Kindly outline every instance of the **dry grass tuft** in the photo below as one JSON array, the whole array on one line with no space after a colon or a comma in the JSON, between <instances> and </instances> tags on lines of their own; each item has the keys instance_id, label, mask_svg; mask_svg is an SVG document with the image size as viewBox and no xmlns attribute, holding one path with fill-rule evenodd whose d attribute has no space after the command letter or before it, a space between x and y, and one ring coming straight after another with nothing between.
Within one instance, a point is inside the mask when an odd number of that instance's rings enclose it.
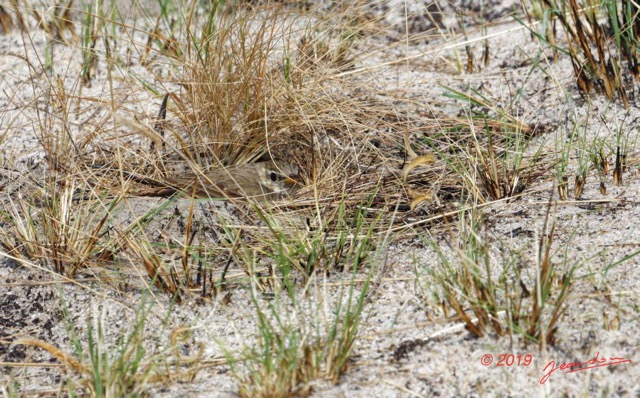
<instances>
[{"instance_id":1,"label":"dry grass tuft","mask_svg":"<svg viewBox=\"0 0 640 398\"><path fill-rule=\"evenodd\" d=\"M110 214L118 204L120 197L105 201L98 197L91 201L83 201L74 196L77 185L73 178L66 181L52 181L44 188L45 193L10 202L10 207L3 213L4 219L11 227L0 234L0 241L8 254L29 261L36 259L50 265L53 270L68 277L74 277L79 269L99 269L113 261L118 246L107 236Z\"/></svg>"},{"instance_id":2,"label":"dry grass tuft","mask_svg":"<svg viewBox=\"0 0 640 398\"><path fill-rule=\"evenodd\" d=\"M574 272L579 264L573 264L563 253L560 262L553 259L557 254L552 250L555 234L555 223L547 231L551 208L549 204L542 236L538 242L536 264L532 275L526 275L527 267L519 259L520 253L507 254L505 258L496 260L491 248L499 244L488 242L488 238L481 234L482 218L480 214L471 213L461 217L461 238L451 237L460 243L452 245L454 260L437 248L442 264L440 268L431 272L442 291L442 303L450 306L469 331L475 336L482 337L490 330L499 336L517 334L523 335L526 343L533 342L542 351L554 343L558 325L569 304ZM496 269L496 264L503 264L502 269Z\"/></svg>"},{"instance_id":3,"label":"dry grass tuft","mask_svg":"<svg viewBox=\"0 0 640 398\"><path fill-rule=\"evenodd\" d=\"M564 51L570 56L577 85L583 95L588 96L591 91L600 90L611 100L619 98L625 107L629 107L627 91L632 90L632 81L627 77L632 76L637 78L640 71L640 55L637 49L639 27L637 21L640 9L636 2L627 0L619 1L593 1L579 2L575 0L542 0L543 6L539 11L558 20L564 30L568 46ZM537 36L558 50L553 31L549 28L544 35Z\"/></svg>"}]
</instances>

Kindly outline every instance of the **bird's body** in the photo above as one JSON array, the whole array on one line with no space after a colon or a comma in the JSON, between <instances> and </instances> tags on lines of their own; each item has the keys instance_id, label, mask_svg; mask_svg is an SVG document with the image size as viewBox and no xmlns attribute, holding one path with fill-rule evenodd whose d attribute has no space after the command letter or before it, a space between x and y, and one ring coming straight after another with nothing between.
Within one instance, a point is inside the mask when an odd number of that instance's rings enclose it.
<instances>
[{"instance_id":1,"label":"bird's body","mask_svg":"<svg viewBox=\"0 0 640 398\"><path fill-rule=\"evenodd\" d=\"M160 181L131 174L132 179L142 183L160 188L157 192L157 196L165 196L180 191L197 198L225 198L229 199L250 198L259 200L280 198L291 192L297 184L298 168L290 164L267 161L255 163L231 166L196 175L177 177L168 177Z\"/></svg>"}]
</instances>

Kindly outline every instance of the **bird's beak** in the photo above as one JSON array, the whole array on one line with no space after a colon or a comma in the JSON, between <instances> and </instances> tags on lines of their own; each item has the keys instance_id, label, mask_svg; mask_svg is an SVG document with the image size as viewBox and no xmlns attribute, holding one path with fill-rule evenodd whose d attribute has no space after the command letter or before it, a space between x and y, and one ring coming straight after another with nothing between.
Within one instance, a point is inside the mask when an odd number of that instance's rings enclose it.
<instances>
[{"instance_id":1,"label":"bird's beak","mask_svg":"<svg viewBox=\"0 0 640 398\"><path fill-rule=\"evenodd\" d=\"M286 177L283 181L285 184L291 188L301 183L301 182L295 179L290 177Z\"/></svg>"}]
</instances>

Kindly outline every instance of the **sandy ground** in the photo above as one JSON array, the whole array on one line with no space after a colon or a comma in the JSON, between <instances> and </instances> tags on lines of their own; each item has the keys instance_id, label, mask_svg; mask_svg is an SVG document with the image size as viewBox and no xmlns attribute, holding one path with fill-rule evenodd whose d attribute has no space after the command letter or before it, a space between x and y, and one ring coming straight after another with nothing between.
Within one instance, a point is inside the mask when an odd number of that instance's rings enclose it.
<instances>
[{"instance_id":1,"label":"sandy ground","mask_svg":"<svg viewBox=\"0 0 640 398\"><path fill-rule=\"evenodd\" d=\"M639 305L640 257L624 258L637 252L640 245L637 100L632 96L630 110L595 95L587 102L579 96L568 59L553 62L542 55L550 52L510 17L502 17L517 6L510 2L484 2L485 19L494 21L486 30L492 55L489 63L472 73L459 74L442 58L451 56L442 40L418 40L402 46L390 46L388 41L403 36L372 37L355 46L355 53L377 49L355 66L363 68L406 56L408 61L372 70L365 78L384 90L403 89L411 104L459 112L463 106L443 96L443 85L464 91L475 88L504 107L517 91L522 120L547 128L531 142L531 152L543 147L549 165L553 165L555 144L574 121L587 126L586 138L600 137L615 147L615 132L623 128L629 140L628 167L622 186L613 186L611 175L606 176L607 194L601 195L597 177L591 172L581 200L556 201L552 171L531 183L520 197L483 206L484 235L491 245L491 259L497 270L514 260L530 273L536 264L536 241L542 233L550 196L555 201L550 213L557 226L553 258L567 267L576 266L574 285L566 314L558 326L556 343L543 352L517 334L499 337L491 333L476 339L458 322L448 322L434 298L433 280L428 271L438 266L438 257L428 243L431 239L446 249L452 242L442 228L432 231L423 212L405 216L416 223L413 235L391 236L387 246L372 254L383 276L369 294L360 330L347 371L336 385L318 380L311 396L344 397L473 396L640 396L640 368ZM143 287L136 283L112 289L84 274L73 284L47 270L17 265L12 259L0 259L0 340L9 341L24 337L38 338L71 352L70 328L82 336L90 319L100 319L111 337L128 330L141 304ZM235 396L238 388L229 368L217 362L224 357L223 346L232 351L251 345L257 320L249 288L242 286L210 302L189 301L174 307L166 296L158 293L146 299L151 305L144 345L156 349L169 346L172 330L189 326L192 335L179 346L183 356L196 355L201 346L203 368L193 380L153 386L150 396L180 397ZM37 33L30 42L16 31L0 36L0 109L3 161L8 162L2 178L8 182L37 169L42 157L35 135L36 108L45 85L43 76L30 75L22 60L5 54L9 52L42 56L44 42ZM8 380L19 382L23 396L54 395L70 372L44 351L19 345L0 344L0 362L50 362L51 367L0 367L0 390L6 394ZM310 288L298 292L299 307L288 312L286 301L262 301L261 306L280 305L283 316L295 324L317 310L329 317L348 275L318 276ZM128 85L117 83L115 90L129 111L154 115L159 102L143 92L127 93ZM549 370L563 363L588 361L594 358L617 358L630 361L571 373ZM69 60L63 78L73 83L78 65L72 60L79 55L61 45L56 55ZM99 70L91 88L83 89L86 96L107 96L106 75ZM480 32L471 28L478 20L470 17L469 36L478 59L481 51ZM408 21L413 34L429 28L432 21L423 16ZM134 207L140 211L157 206L158 198L138 198ZM124 277L139 280L139 268L122 267ZM497 366L501 355L516 358L512 366ZM389 24L397 24L393 10L381 10ZM76 121L79 131L92 128L91 122ZM180 217L184 217L188 204L178 204ZM173 206L159 220L169 219ZM527 367L518 358L532 358Z\"/></svg>"}]
</instances>

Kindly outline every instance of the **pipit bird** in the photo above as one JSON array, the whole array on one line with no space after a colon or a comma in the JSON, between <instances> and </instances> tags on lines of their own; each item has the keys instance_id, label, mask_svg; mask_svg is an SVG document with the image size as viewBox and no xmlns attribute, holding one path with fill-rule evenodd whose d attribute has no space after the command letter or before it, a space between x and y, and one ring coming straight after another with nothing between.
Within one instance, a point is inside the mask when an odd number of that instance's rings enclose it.
<instances>
[{"instance_id":1,"label":"pipit bird","mask_svg":"<svg viewBox=\"0 0 640 398\"><path fill-rule=\"evenodd\" d=\"M131 174L132 179L142 183L161 188L151 193L155 196L167 196L179 191L197 198L208 198L219 197L231 199L244 198L251 198L259 200L282 198L294 190L299 183L298 167L289 164L267 161L227 167L214 170L200 175L184 177L169 177L160 181L137 175ZM147 192L146 197L152 194Z\"/></svg>"}]
</instances>

